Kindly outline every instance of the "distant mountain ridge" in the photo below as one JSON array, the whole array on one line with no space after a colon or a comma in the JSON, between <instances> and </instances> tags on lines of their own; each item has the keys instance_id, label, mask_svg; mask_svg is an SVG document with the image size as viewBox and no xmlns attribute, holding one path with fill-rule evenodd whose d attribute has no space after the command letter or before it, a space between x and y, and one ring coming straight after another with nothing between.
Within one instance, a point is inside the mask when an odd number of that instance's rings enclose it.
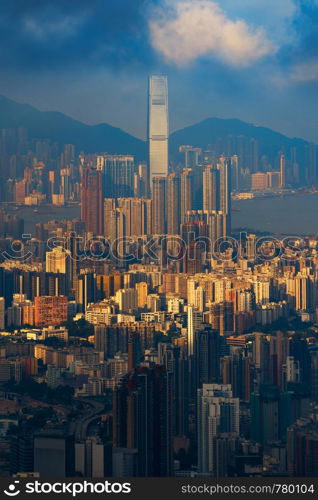
<instances>
[{"instance_id":1,"label":"distant mountain ridge","mask_svg":"<svg viewBox=\"0 0 318 500\"><path fill-rule=\"evenodd\" d=\"M81 149L87 153L100 152L107 152L113 154L134 154L138 159L142 159L146 158L146 146L145 142L117 128L105 123L97 125L88 125L67 116L60 112L44 111L40 111L33 107L27 104L21 104L11 100L3 96L0 96L0 128L11 128L24 127L28 129L28 135L30 139L49 139L64 144L74 144L79 152Z\"/></svg>"},{"instance_id":2,"label":"distant mountain ridge","mask_svg":"<svg viewBox=\"0 0 318 500\"><path fill-rule=\"evenodd\" d=\"M64 144L69 143L75 145L78 151L83 151L87 153L106 152L113 154L134 154L137 160L147 160L147 146L145 142L120 129L105 123L94 125L88 125L67 116L60 112L40 111L29 104L21 104L0 95L0 128L11 128L24 127L28 129L29 139L48 139ZM258 141L260 155L267 154L272 156L282 149L288 149L292 147L303 148L308 142L298 138L289 138L268 128L255 126L237 119L210 118L172 133L170 137L170 150L173 157L177 154L179 145L187 144L205 149L212 145L221 137L224 141L228 136L254 138Z\"/></svg>"},{"instance_id":3,"label":"distant mountain ridge","mask_svg":"<svg viewBox=\"0 0 318 500\"><path fill-rule=\"evenodd\" d=\"M231 119L209 118L198 123L177 131L172 134L170 138L170 147L172 151L176 151L178 146L182 144L190 144L196 147L207 148L207 146L216 143L219 137L225 139L229 136L235 138L241 136L248 138L253 138L258 141L260 154L270 154L281 149L295 147L300 148L310 143L300 138L290 138L282 134L265 127L253 125L242 121L238 119Z\"/></svg>"}]
</instances>

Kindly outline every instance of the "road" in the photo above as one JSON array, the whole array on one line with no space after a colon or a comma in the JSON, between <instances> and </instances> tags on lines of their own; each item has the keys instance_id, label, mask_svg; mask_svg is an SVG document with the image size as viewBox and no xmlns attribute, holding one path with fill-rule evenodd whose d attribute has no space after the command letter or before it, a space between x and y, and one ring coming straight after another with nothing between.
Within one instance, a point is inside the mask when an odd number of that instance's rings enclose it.
<instances>
[{"instance_id":1,"label":"road","mask_svg":"<svg viewBox=\"0 0 318 500\"><path fill-rule=\"evenodd\" d=\"M84 405L91 408L79 419L74 422L71 422L69 428L70 433L74 433L76 442L81 441L86 439L88 426L97 418L100 414L105 412L105 404L96 401L88 400L84 398L76 398L76 401L80 402Z\"/></svg>"}]
</instances>

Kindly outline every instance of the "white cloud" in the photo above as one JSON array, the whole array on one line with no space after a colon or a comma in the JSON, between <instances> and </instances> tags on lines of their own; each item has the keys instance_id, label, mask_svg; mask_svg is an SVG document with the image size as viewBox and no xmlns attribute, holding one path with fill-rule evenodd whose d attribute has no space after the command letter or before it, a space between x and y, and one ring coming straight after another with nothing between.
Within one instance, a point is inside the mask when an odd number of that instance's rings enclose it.
<instances>
[{"instance_id":1,"label":"white cloud","mask_svg":"<svg viewBox=\"0 0 318 500\"><path fill-rule=\"evenodd\" d=\"M225 12L214 1L208 0L167 0L166 5L156 11L149 23L152 45L166 60L179 66L184 66L201 56L212 56L232 66L247 66L267 55L275 52L275 45L267 38L264 30L260 28L254 29L243 20L232 21L227 17Z\"/></svg>"},{"instance_id":2,"label":"white cloud","mask_svg":"<svg viewBox=\"0 0 318 500\"><path fill-rule=\"evenodd\" d=\"M318 82L318 60L314 61L308 61L303 63L299 63L299 64L293 67L290 78L293 82L300 83L305 83Z\"/></svg>"},{"instance_id":3,"label":"white cloud","mask_svg":"<svg viewBox=\"0 0 318 500\"><path fill-rule=\"evenodd\" d=\"M84 13L77 16L75 15L70 16L68 15L59 15L48 17L48 19L43 19L43 15L38 18L29 16L24 19L23 22L24 29L32 36L37 39L42 40L57 36L66 38L74 35L82 24L84 23L86 19Z\"/></svg>"}]
</instances>

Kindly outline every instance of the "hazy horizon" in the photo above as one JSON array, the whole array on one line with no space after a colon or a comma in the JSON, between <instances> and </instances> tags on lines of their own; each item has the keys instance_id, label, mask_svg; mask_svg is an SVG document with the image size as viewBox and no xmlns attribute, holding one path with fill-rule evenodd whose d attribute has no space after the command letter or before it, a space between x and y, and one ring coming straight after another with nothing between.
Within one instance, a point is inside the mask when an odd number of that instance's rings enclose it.
<instances>
[{"instance_id":1,"label":"hazy horizon","mask_svg":"<svg viewBox=\"0 0 318 500\"><path fill-rule=\"evenodd\" d=\"M280 130L278 130L272 127L259 123L248 122L248 121L238 118L234 116L230 116L226 118L221 116L207 116L194 122L189 122L178 128L172 129L170 126L170 135L174 133L192 126L194 126L211 119L235 121L236 120L241 122L246 123L252 126L262 128L269 129L279 134L281 134L291 139L302 139L306 141L318 144L318 140L316 141L312 141L301 136L295 136L286 134ZM146 124L145 127L145 132L143 136L135 134L124 128L108 121L91 122L80 119L65 112L54 109L42 109L28 102L20 101L10 98L2 94L1 96L22 105L29 105L35 109L41 112L56 113L54 112L60 113L70 118L80 122L84 124L84 125L95 126L106 124L120 129L136 138L141 140L145 142L147 141L146 130Z\"/></svg>"}]
</instances>

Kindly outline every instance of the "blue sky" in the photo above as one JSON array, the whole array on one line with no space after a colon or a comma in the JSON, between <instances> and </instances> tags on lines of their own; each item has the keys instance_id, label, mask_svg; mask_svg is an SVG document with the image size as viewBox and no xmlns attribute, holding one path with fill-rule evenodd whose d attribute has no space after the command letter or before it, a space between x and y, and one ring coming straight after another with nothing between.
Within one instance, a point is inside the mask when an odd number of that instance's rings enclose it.
<instances>
[{"instance_id":1,"label":"blue sky","mask_svg":"<svg viewBox=\"0 0 318 500\"><path fill-rule=\"evenodd\" d=\"M90 0L27 0L0 0L0 93L22 102L28 102L43 110L57 110L88 123L108 122L141 137L145 136L147 75L158 72L167 74L169 78L170 110L171 130L179 128L211 116L226 118L235 117L255 124L268 126L291 136L298 136L318 142L318 0Z\"/></svg>"}]
</instances>

